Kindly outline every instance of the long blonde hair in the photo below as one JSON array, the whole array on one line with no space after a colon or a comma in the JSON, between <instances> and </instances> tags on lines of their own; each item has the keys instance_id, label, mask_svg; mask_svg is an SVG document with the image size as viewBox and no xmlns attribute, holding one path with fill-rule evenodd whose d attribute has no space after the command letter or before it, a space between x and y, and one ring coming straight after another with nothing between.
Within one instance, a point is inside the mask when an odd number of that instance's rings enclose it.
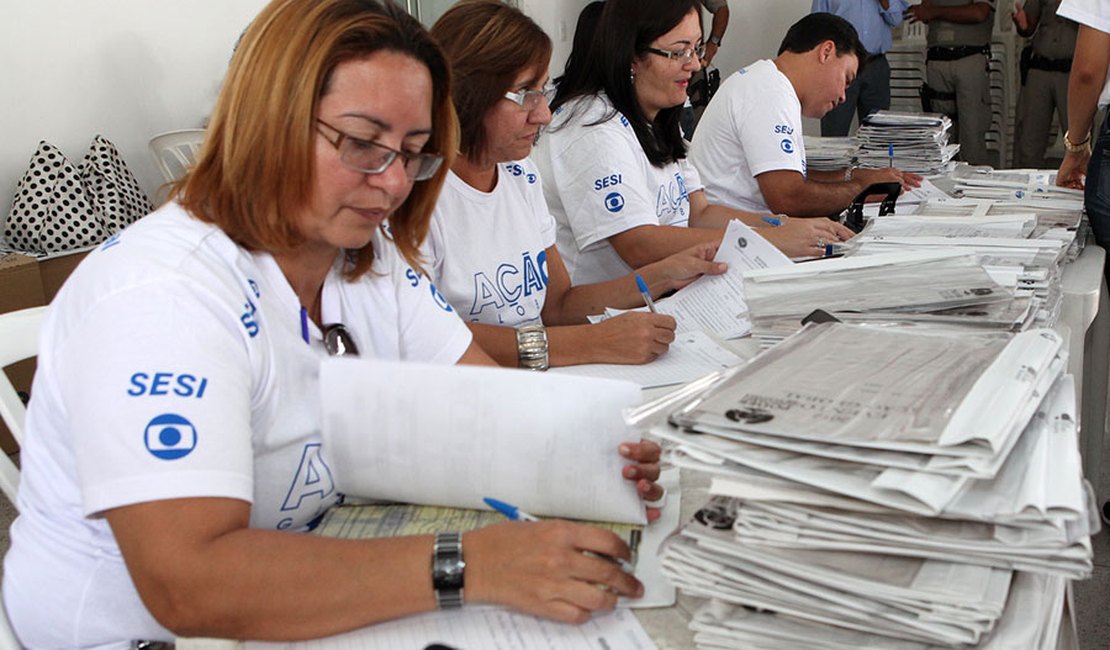
<instances>
[{"instance_id":1,"label":"long blonde hair","mask_svg":"<svg viewBox=\"0 0 1110 650\"><path fill-rule=\"evenodd\" d=\"M443 154L446 161L433 178L415 184L407 200L390 217L391 236L409 263L418 266L419 247L427 233L432 211L458 143L459 127L451 102L449 68L439 47L417 21L389 0L273 0L250 25L237 47L207 129L206 140L191 171L171 188L171 195L197 218L219 226L237 243L250 250L280 251L292 249L304 241L295 217L310 204L316 171L314 154L315 120L319 99L326 93L336 66L383 50L410 55L428 68L433 83L432 136L423 150ZM369 270L375 256L371 243L348 253L347 277L354 279Z\"/></svg>"}]
</instances>

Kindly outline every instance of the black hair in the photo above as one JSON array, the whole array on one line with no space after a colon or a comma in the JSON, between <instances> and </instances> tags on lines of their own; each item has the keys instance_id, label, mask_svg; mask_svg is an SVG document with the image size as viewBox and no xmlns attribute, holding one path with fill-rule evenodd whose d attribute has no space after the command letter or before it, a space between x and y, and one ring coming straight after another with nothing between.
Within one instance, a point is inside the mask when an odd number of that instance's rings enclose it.
<instances>
[{"instance_id":1,"label":"black hair","mask_svg":"<svg viewBox=\"0 0 1110 650\"><path fill-rule=\"evenodd\" d=\"M820 12L806 15L789 28L778 50L778 55L787 52L800 54L811 50L826 41L832 41L838 57L850 54L856 56L861 70L868 58L868 53L861 43L856 28L846 20L833 14Z\"/></svg>"},{"instance_id":2,"label":"black hair","mask_svg":"<svg viewBox=\"0 0 1110 650\"><path fill-rule=\"evenodd\" d=\"M637 100L630 72L635 58L644 55L654 40L675 28L692 11L698 11L697 0L606 0L600 16L593 28L593 38L580 38L575 35L570 61L586 61L591 64L567 68L561 78L552 107L553 112L572 100L604 92L615 109L628 120L644 152L651 164L658 167L686 157L686 151L679 125L682 104L660 110L653 121L649 121ZM588 53L584 57L580 49L588 42ZM611 114L600 119L596 124L612 118Z\"/></svg>"},{"instance_id":3,"label":"black hair","mask_svg":"<svg viewBox=\"0 0 1110 650\"><path fill-rule=\"evenodd\" d=\"M567 77L580 79L584 77L592 66L589 59L591 45L596 31L596 27L605 3L604 0L593 0L582 9L578 17L572 43L572 50L566 62L564 74L554 79L557 85L562 83Z\"/></svg>"}]
</instances>

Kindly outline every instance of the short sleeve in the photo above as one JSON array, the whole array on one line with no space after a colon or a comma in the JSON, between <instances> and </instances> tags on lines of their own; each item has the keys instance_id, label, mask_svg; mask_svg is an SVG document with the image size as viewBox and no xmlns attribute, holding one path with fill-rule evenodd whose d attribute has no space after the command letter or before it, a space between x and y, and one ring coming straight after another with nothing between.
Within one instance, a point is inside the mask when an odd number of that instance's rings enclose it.
<instances>
[{"instance_id":1,"label":"short sleeve","mask_svg":"<svg viewBox=\"0 0 1110 650\"><path fill-rule=\"evenodd\" d=\"M770 90L770 96L763 101L747 103L753 110L746 110L744 115L733 115L732 120L739 128L739 141L743 143L744 154L753 177L769 171L787 170L804 173L804 162L800 152L800 145L802 136L801 125L797 123L799 108L797 98L785 96L781 89Z\"/></svg>"},{"instance_id":2,"label":"short sleeve","mask_svg":"<svg viewBox=\"0 0 1110 650\"><path fill-rule=\"evenodd\" d=\"M602 243L611 236L642 225L658 225L656 198L652 193L653 184L644 171L646 159L625 119L619 116L603 124L587 126L571 125L549 132L553 179L565 211L569 227L579 250L584 251Z\"/></svg>"},{"instance_id":3,"label":"short sleeve","mask_svg":"<svg viewBox=\"0 0 1110 650\"><path fill-rule=\"evenodd\" d=\"M555 245L556 239L557 224L546 203L543 192L543 186L544 180L533 164L529 161L529 172L536 174L537 182L527 185L527 201L537 226L542 244L545 249Z\"/></svg>"},{"instance_id":4,"label":"short sleeve","mask_svg":"<svg viewBox=\"0 0 1110 650\"><path fill-rule=\"evenodd\" d=\"M66 418L72 423L73 443L86 514L143 501L191 497L228 497L252 502L253 468L251 425L252 371L240 316L203 291L166 281L106 296L67 326L67 337L58 343L50 358Z\"/></svg>"},{"instance_id":5,"label":"short sleeve","mask_svg":"<svg viewBox=\"0 0 1110 650\"><path fill-rule=\"evenodd\" d=\"M378 263L385 274L374 281L389 281L397 317L398 347L401 360L449 364L457 363L470 345L472 338L470 331L458 316L454 309L429 278L409 266L391 242L380 246L375 242L375 249L381 251Z\"/></svg>"}]
</instances>

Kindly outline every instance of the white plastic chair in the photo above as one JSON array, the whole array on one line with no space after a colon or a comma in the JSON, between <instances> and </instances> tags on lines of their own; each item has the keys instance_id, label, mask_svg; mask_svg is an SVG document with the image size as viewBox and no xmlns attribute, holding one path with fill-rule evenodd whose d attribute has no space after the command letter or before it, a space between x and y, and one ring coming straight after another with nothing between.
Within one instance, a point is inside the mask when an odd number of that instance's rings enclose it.
<instances>
[{"instance_id":1,"label":"white plastic chair","mask_svg":"<svg viewBox=\"0 0 1110 650\"><path fill-rule=\"evenodd\" d=\"M184 129L165 132L154 136L149 141L149 149L156 166L167 183L171 183L181 177L195 161L196 157L205 135L205 129Z\"/></svg>"},{"instance_id":2,"label":"white plastic chair","mask_svg":"<svg viewBox=\"0 0 1110 650\"><path fill-rule=\"evenodd\" d=\"M36 307L18 311L0 314L0 368L35 356L37 352L40 326L47 307ZM24 405L6 374L0 372L0 417L11 432L17 443L22 444L26 411ZM0 453L0 488L10 501L15 505L19 479L19 470L7 454Z\"/></svg>"},{"instance_id":3,"label":"white plastic chair","mask_svg":"<svg viewBox=\"0 0 1110 650\"><path fill-rule=\"evenodd\" d=\"M18 311L0 314L0 368L36 355L38 349L39 333L46 307L36 307ZM26 411L22 401L5 373L0 370L0 417L7 426L17 443L22 444L24 437L24 426ZM0 489L15 506L19 480L19 470L7 454L0 452ZM9 622L0 596L0 650L16 650L21 646Z\"/></svg>"}]
</instances>

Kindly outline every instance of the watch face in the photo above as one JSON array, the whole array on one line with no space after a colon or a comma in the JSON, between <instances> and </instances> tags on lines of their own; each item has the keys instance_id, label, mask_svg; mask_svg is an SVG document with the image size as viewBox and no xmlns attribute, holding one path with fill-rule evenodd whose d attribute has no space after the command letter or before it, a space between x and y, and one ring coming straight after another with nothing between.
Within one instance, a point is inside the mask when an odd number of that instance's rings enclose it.
<instances>
[{"instance_id":1,"label":"watch face","mask_svg":"<svg viewBox=\"0 0 1110 650\"><path fill-rule=\"evenodd\" d=\"M435 589L458 589L463 587L463 582L465 566L465 562L460 558L437 559L434 568L433 582Z\"/></svg>"}]
</instances>

